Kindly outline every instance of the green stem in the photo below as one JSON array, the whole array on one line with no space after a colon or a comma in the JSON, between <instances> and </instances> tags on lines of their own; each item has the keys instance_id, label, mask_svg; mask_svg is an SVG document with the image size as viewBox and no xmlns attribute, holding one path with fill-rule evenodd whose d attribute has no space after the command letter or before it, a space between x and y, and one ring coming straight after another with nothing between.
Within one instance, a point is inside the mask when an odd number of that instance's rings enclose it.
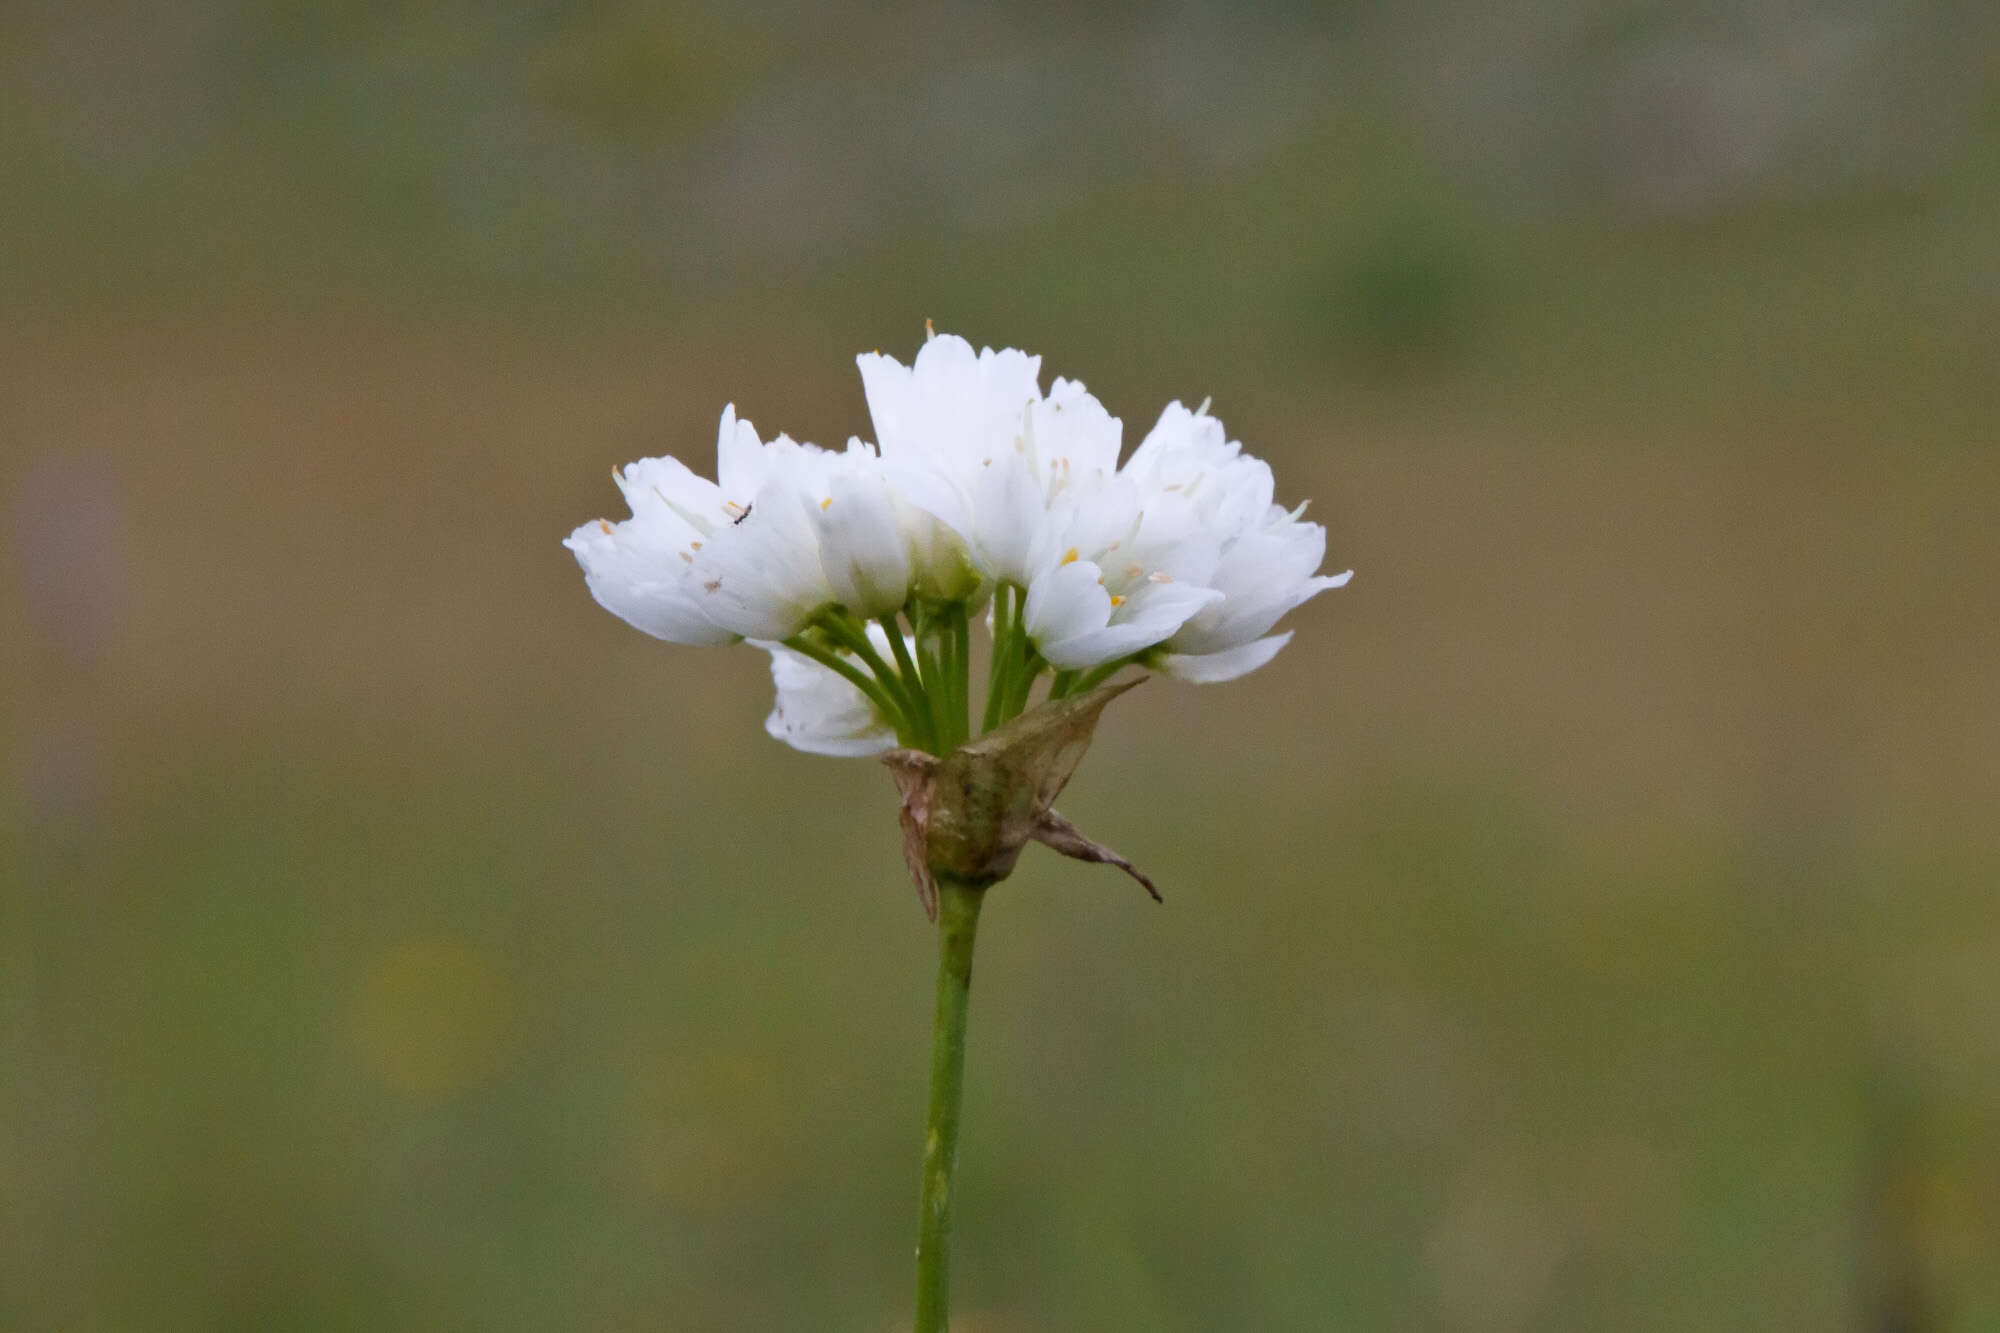
<instances>
[{"instance_id":1,"label":"green stem","mask_svg":"<svg viewBox=\"0 0 2000 1333\"><path fill-rule=\"evenodd\" d=\"M827 629L839 635L883 682L890 689L902 697L902 708L910 720L910 727L924 747L935 753L938 742L930 726L930 711L924 707L924 687L910 661L910 651L902 645L902 628L894 615L881 622L891 650L896 656L896 667L891 667L868 639L868 627L859 620L829 616Z\"/></svg>"},{"instance_id":2,"label":"green stem","mask_svg":"<svg viewBox=\"0 0 2000 1333\"><path fill-rule=\"evenodd\" d=\"M960 670L956 657L956 643L951 611L948 607L935 623L937 656L941 687L941 706L947 747L956 747L962 740L961 710L957 686Z\"/></svg>"},{"instance_id":3,"label":"green stem","mask_svg":"<svg viewBox=\"0 0 2000 1333\"><path fill-rule=\"evenodd\" d=\"M946 672L940 649L939 622L928 611L920 609L911 615L911 621L916 657L932 719L933 729L939 743L937 754L943 755L956 745L949 718L950 698Z\"/></svg>"},{"instance_id":4,"label":"green stem","mask_svg":"<svg viewBox=\"0 0 2000 1333\"><path fill-rule=\"evenodd\" d=\"M1024 628L1018 636L1020 642L1021 664L1012 677L1010 696L1004 712L1004 720L1010 720L1025 711L1036 681L1047 664L1029 642Z\"/></svg>"},{"instance_id":5,"label":"green stem","mask_svg":"<svg viewBox=\"0 0 2000 1333\"><path fill-rule=\"evenodd\" d=\"M953 1180L962 1100L965 1037L974 945L984 890L953 879L939 876L939 960L921 1198L915 1333L942 1333L948 1326L949 1252Z\"/></svg>"},{"instance_id":6,"label":"green stem","mask_svg":"<svg viewBox=\"0 0 2000 1333\"><path fill-rule=\"evenodd\" d=\"M951 628L951 676L954 693L952 716L959 742L963 743L970 736L970 636L968 615L964 603L955 606Z\"/></svg>"},{"instance_id":7,"label":"green stem","mask_svg":"<svg viewBox=\"0 0 2000 1333\"><path fill-rule=\"evenodd\" d=\"M987 698L983 718L982 733L993 730L1001 722L1001 713L1009 687L1010 674L1013 662L1013 635L1012 592L1009 584L1001 583L993 589L994 621L992 632L992 657L990 666Z\"/></svg>"}]
</instances>

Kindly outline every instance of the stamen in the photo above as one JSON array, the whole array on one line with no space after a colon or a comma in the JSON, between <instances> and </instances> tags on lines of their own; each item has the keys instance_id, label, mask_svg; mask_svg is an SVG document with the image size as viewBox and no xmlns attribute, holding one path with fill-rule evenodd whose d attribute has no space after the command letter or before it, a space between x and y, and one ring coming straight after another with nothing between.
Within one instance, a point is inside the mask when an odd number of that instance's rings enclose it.
<instances>
[{"instance_id":1,"label":"stamen","mask_svg":"<svg viewBox=\"0 0 2000 1333\"><path fill-rule=\"evenodd\" d=\"M826 511L830 506L832 501L832 497L828 496L821 501L819 507L822 512Z\"/></svg>"},{"instance_id":2,"label":"stamen","mask_svg":"<svg viewBox=\"0 0 2000 1333\"><path fill-rule=\"evenodd\" d=\"M1162 584L1171 583L1173 580L1170 575L1160 571L1156 571L1148 576L1149 580L1156 584Z\"/></svg>"},{"instance_id":3,"label":"stamen","mask_svg":"<svg viewBox=\"0 0 2000 1333\"><path fill-rule=\"evenodd\" d=\"M733 516L740 516L748 512L748 507L733 500L725 500L723 504L724 510Z\"/></svg>"},{"instance_id":4,"label":"stamen","mask_svg":"<svg viewBox=\"0 0 2000 1333\"><path fill-rule=\"evenodd\" d=\"M693 557L691 553L686 551L678 552L683 561L691 565L693 561Z\"/></svg>"},{"instance_id":5,"label":"stamen","mask_svg":"<svg viewBox=\"0 0 2000 1333\"><path fill-rule=\"evenodd\" d=\"M598 521L601 531L606 535L612 535L614 530L612 525L608 520L600 519Z\"/></svg>"},{"instance_id":6,"label":"stamen","mask_svg":"<svg viewBox=\"0 0 2000 1333\"><path fill-rule=\"evenodd\" d=\"M1071 547L1067 551L1058 565L1065 565L1079 560L1079 553L1077 547Z\"/></svg>"},{"instance_id":7,"label":"stamen","mask_svg":"<svg viewBox=\"0 0 2000 1333\"><path fill-rule=\"evenodd\" d=\"M1126 600L1125 596L1113 594L1110 599L1110 606L1115 609L1123 605Z\"/></svg>"},{"instance_id":8,"label":"stamen","mask_svg":"<svg viewBox=\"0 0 2000 1333\"><path fill-rule=\"evenodd\" d=\"M1131 578L1137 578L1143 575L1145 571L1142 565L1136 564L1131 564L1125 567L1125 574Z\"/></svg>"},{"instance_id":9,"label":"stamen","mask_svg":"<svg viewBox=\"0 0 2000 1333\"><path fill-rule=\"evenodd\" d=\"M1207 415L1212 402L1212 397L1205 397L1193 415L1199 418Z\"/></svg>"},{"instance_id":10,"label":"stamen","mask_svg":"<svg viewBox=\"0 0 2000 1333\"><path fill-rule=\"evenodd\" d=\"M708 592L712 593L718 591L721 585L720 580L712 580L704 583L704 589Z\"/></svg>"},{"instance_id":11,"label":"stamen","mask_svg":"<svg viewBox=\"0 0 2000 1333\"><path fill-rule=\"evenodd\" d=\"M926 340L929 341L935 338L936 334L932 319L925 318Z\"/></svg>"},{"instance_id":12,"label":"stamen","mask_svg":"<svg viewBox=\"0 0 2000 1333\"><path fill-rule=\"evenodd\" d=\"M699 540L694 540L690 542L690 550L699 550L702 546L702 542Z\"/></svg>"}]
</instances>

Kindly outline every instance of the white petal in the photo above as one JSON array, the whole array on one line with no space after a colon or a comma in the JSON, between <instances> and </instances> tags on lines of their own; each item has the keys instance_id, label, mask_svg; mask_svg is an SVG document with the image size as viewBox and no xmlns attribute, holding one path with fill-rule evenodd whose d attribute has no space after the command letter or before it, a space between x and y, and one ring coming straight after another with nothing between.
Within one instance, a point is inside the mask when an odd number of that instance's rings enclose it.
<instances>
[{"instance_id":1,"label":"white petal","mask_svg":"<svg viewBox=\"0 0 2000 1333\"><path fill-rule=\"evenodd\" d=\"M779 471L770 478L741 519L717 530L694 557L689 574L706 617L751 640L782 640L801 630L820 609L834 600L819 560L818 546L799 477Z\"/></svg>"},{"instance_id":2,"label":"white petal","mask_svg":"<svg viewBox=\"0 0 2000 1333\"><path fill-rule=\"evenodd\" d=\"M600 521L580 525L564 543L576 556L585 573L587 585L598 603L640 630L667 641L692 645L711 645L734 641L736 635L705 617L686 577L688 567L675 547L640 519L617 524Z\"/></svg>"},{"instance_id":3,"label":"white petal","mask_svg":"<svg viewBox=\"0 0 2000 1333\"><path fill-rule=\"evenodd\" d=\"M662 519L687 527L687 539L703 538L718 525L728 522L731 516L717 484L695 474L676 458L666 457L639 459L613 474L635 518Z\"/></svg>"},{"instance_id":4,"label":"white petal","mask_svg":"<svg viewBox=\"0 0 2000 1333\"><path fill-rule=\"evenodd\" d=\"M964 535L981 571L991 578L1026 584L1030 577L1029 554L1047 514L1043 491L1030 474L1027 458L1011 448L980 467L973 480L971 530Z\"/></svg>"},{"instance_id":5,"label":"white petal","mask_svg":"<svg viewBox=\"0 0 2000 1333\"><path fill-rule=\"evenodd\" d=\"M772 657L771 666L777 697L765 726L768 734L802 751L835 756L860 756L876 754L895 746L897 737L861 691L830 669L790 650L768 645Z\"/></svg>"},{"instance_id":6,"label":"white petal","mask_svg":"<svg viewBox=\"0 0 2000 1333\"><path fill-rule=\"evenodd\" d=\"M752 423L738 418L732 404L725 408L718 429L717 454L717 482L726 499L746 504L761 489L769 470L764 447Z\"/></svg>"},{"instance_id":7,"label":"white petal","mask_svg":"<svg viewBox=\"0 0 2000 1333\"><path fill-rule=\"evenodd\" d=\"M1282 585L1259 595L1232 596L1190 618L1183 630L1175 634L1169 646L1177 652L1205 654L1231 649L1264 635L1280 618L1320 592L1347 585L1352 576L1352 570L1340 575L1309 578L1289 585Z\"/></svg>"},{"instance_id":8,"label":"white petal","mask_svg":"<svg viewBox=\"0 0 2000 1333\"><path fill-rule=\"evenodd\" d=\"M1023 623L1031 639L1037 643L1065 641L1102 628L1108 621L1112 609L1110 595L1102 585L1099 567L1089 561L1077 560L1043 571L1028 583Z\"/></svg>"},{"instance_id":9,"label":"white petal","mask_svg":"<svg viewBox=\"0 0 2000 1333\"><path fill-rule=\"evenodd\" d=\"M961 471L1017 434L1026 404L1038 398L1039 359L1013 350L974 352L964 338L941 334L926 342L908 369L879 353L858 358L878 443L887 457L924 457Z\"/></svg>"},{"instance_id":10,"label":"white petal","mask_svg":"<svg viewBox=\"0 0 2000 1333\"><path fill-rule=\"evenodd\" d=\"M806 512L816 530L821 565L834 599L866 620L900 610L909 598L911 575L910 545L893 500L873 453L852 457L834 472L828 492L818 503L809 504Z\"/></svg>"},{"instance_id":11,"label":"white petal","mask_svg":"<svg viewBox=\"0 0 2000 1333\"><path fill-rule=\"evenodd\" d=\"M1146 584L1111 611L1111 622L1081 633L1037 643L1038 651L1060 669L1084 669L1125 657L1166 640L1193 614L1223 596L1219 591L1187 584L1173 583L1162 585Z\"/></svg>"},{"instance_id":12,"label":"white petal","mask_svg":"<svg viewBox=\"0 0 2000 1333\"><path fill-rule=\"evenodd\" d=\"M1235 679L1267 664L1293 637L1292 630L1284 633L1255 640L1231 649L1207 654L1166 653L1148 663L1168 675L1192 683L1217 683Z\"/></svg>"},{"instance_id":13,"label":"white petal","mask_svg":"<svg viewBox=\"0 0 2000 1333\"><path fill-rule=\"evenodd\" d=\"M1062 484L1083 484L1116 470L1122 439L1122 426L1080 382L1059 378L1054 381L1047 397L1031 404L1029 415L1038 467Z\"/></svg>"},{"instance_id":14,"label":"white petal","mask_svg":"<svg viewBox=\"0 0 2000 1333\"><path fill-rule=\"evenodd\" d=\"M971 529L969 505L963 494L947 472L933 460L905 455L897 457L883 457L884 474L898 494L910 504L929 513L962 535Z\"/></svg>"}]
</instances>

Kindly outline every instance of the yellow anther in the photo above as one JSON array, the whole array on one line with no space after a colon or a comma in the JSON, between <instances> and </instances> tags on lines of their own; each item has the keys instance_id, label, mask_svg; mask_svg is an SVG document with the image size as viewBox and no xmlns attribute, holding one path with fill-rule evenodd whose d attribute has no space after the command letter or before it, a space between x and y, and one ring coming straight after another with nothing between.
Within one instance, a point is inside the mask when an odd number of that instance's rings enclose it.
<instances>
[{"instance_id":1,"label":"yellow anther","mask_svg":"<svg viewBox=\"0 0 2000 1333\"><path fill-rule=\"evenodd\" d=\"M607 520L600 519L599 524L601 531L606 535L611 535L613 532L613 525Z\"/></svg>"},{"instance_id":2,"label":"yellow anther","mask_svg":"<svg viewBox=\"0 0 2000 1333\"><path fill-rule=\"evenodd\" d=\"M1112 595L1110 599L1110 604L1114 609L1124 604L1126 598L1121 595Z\"/></svg>"},{"instance_id":3,"label":"yellow anther","mask_svg":"<svg viewBox=\"0 0 2000 1333\"><path fill-rule=\"evenodd\" d=\"M936 334L933 322L930 318L926 318L925 323L926 335L927 341L935 338Z\"/></svg>"},{"instance_id":4,"label":"yellow anther","mask_svg":"<svg viewBox=\"0 0 2000 1333\"><path fill-rule=\"evenodd\" d=\"M1128 577L1136 578L1141 576L1145 572L1142 565L1137 564L1131 564L1125 567L1125 572Z\"/></svg>"},{"instance_id":5,"label":"yellow anther","mask_svg":"<svg viewBox=\"0 0 2000 1333\"><path fill-rule=\"evenodd\" d=\"M1173 581L1170 575L1164 572L1156 571L1149 576L1149 580L1156 584L1165 584Z\"/></svg>"},{"instance_id":6,"label":"yellow anther","mask_svg":"<svg viewBox=\"0 0 2000 1333\"><path fill-rule=\"evenodd\" d=\"M1076 547L1070 547L1060 562L1060 565L1065 565L1079 560L1079 553Z\"/></svg>"},{"instance_id":7,"label":"yellow anther","mask_svg":"<svg viewBox=\"0 0 2000 1333\"><path fill-rule=\"evenodd\" d=\"M829 496L821 500L819 507L823 512L830 507L833 497Z\"/></svg>"}]
</instances>

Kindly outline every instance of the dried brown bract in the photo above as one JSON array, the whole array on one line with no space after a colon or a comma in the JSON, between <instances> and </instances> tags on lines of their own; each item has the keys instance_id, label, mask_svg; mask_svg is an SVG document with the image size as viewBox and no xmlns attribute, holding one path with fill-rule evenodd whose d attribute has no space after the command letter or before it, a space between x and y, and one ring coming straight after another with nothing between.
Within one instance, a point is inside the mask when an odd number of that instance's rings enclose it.
<instances>
[{"instance_id":1,"label":"dried brown bract","mask_svg":"<svg viewBox=\"0 0 2000 1333\"><path fill-rule=\"evenodd\" d=\"M927 915L936 919L936 878L945 877L982 888L1008 876L1026 843L1034 839L1072 858L1117 866L1138 881L1157 902L1161 895L1149 879L1113 850L1090 839L1051 808L1088 749L1104 706L1138 682L1134 680L1043 704L940 758L909 748L883 754L900 791L905 856Z\"/></svg>"}]
</instances>

